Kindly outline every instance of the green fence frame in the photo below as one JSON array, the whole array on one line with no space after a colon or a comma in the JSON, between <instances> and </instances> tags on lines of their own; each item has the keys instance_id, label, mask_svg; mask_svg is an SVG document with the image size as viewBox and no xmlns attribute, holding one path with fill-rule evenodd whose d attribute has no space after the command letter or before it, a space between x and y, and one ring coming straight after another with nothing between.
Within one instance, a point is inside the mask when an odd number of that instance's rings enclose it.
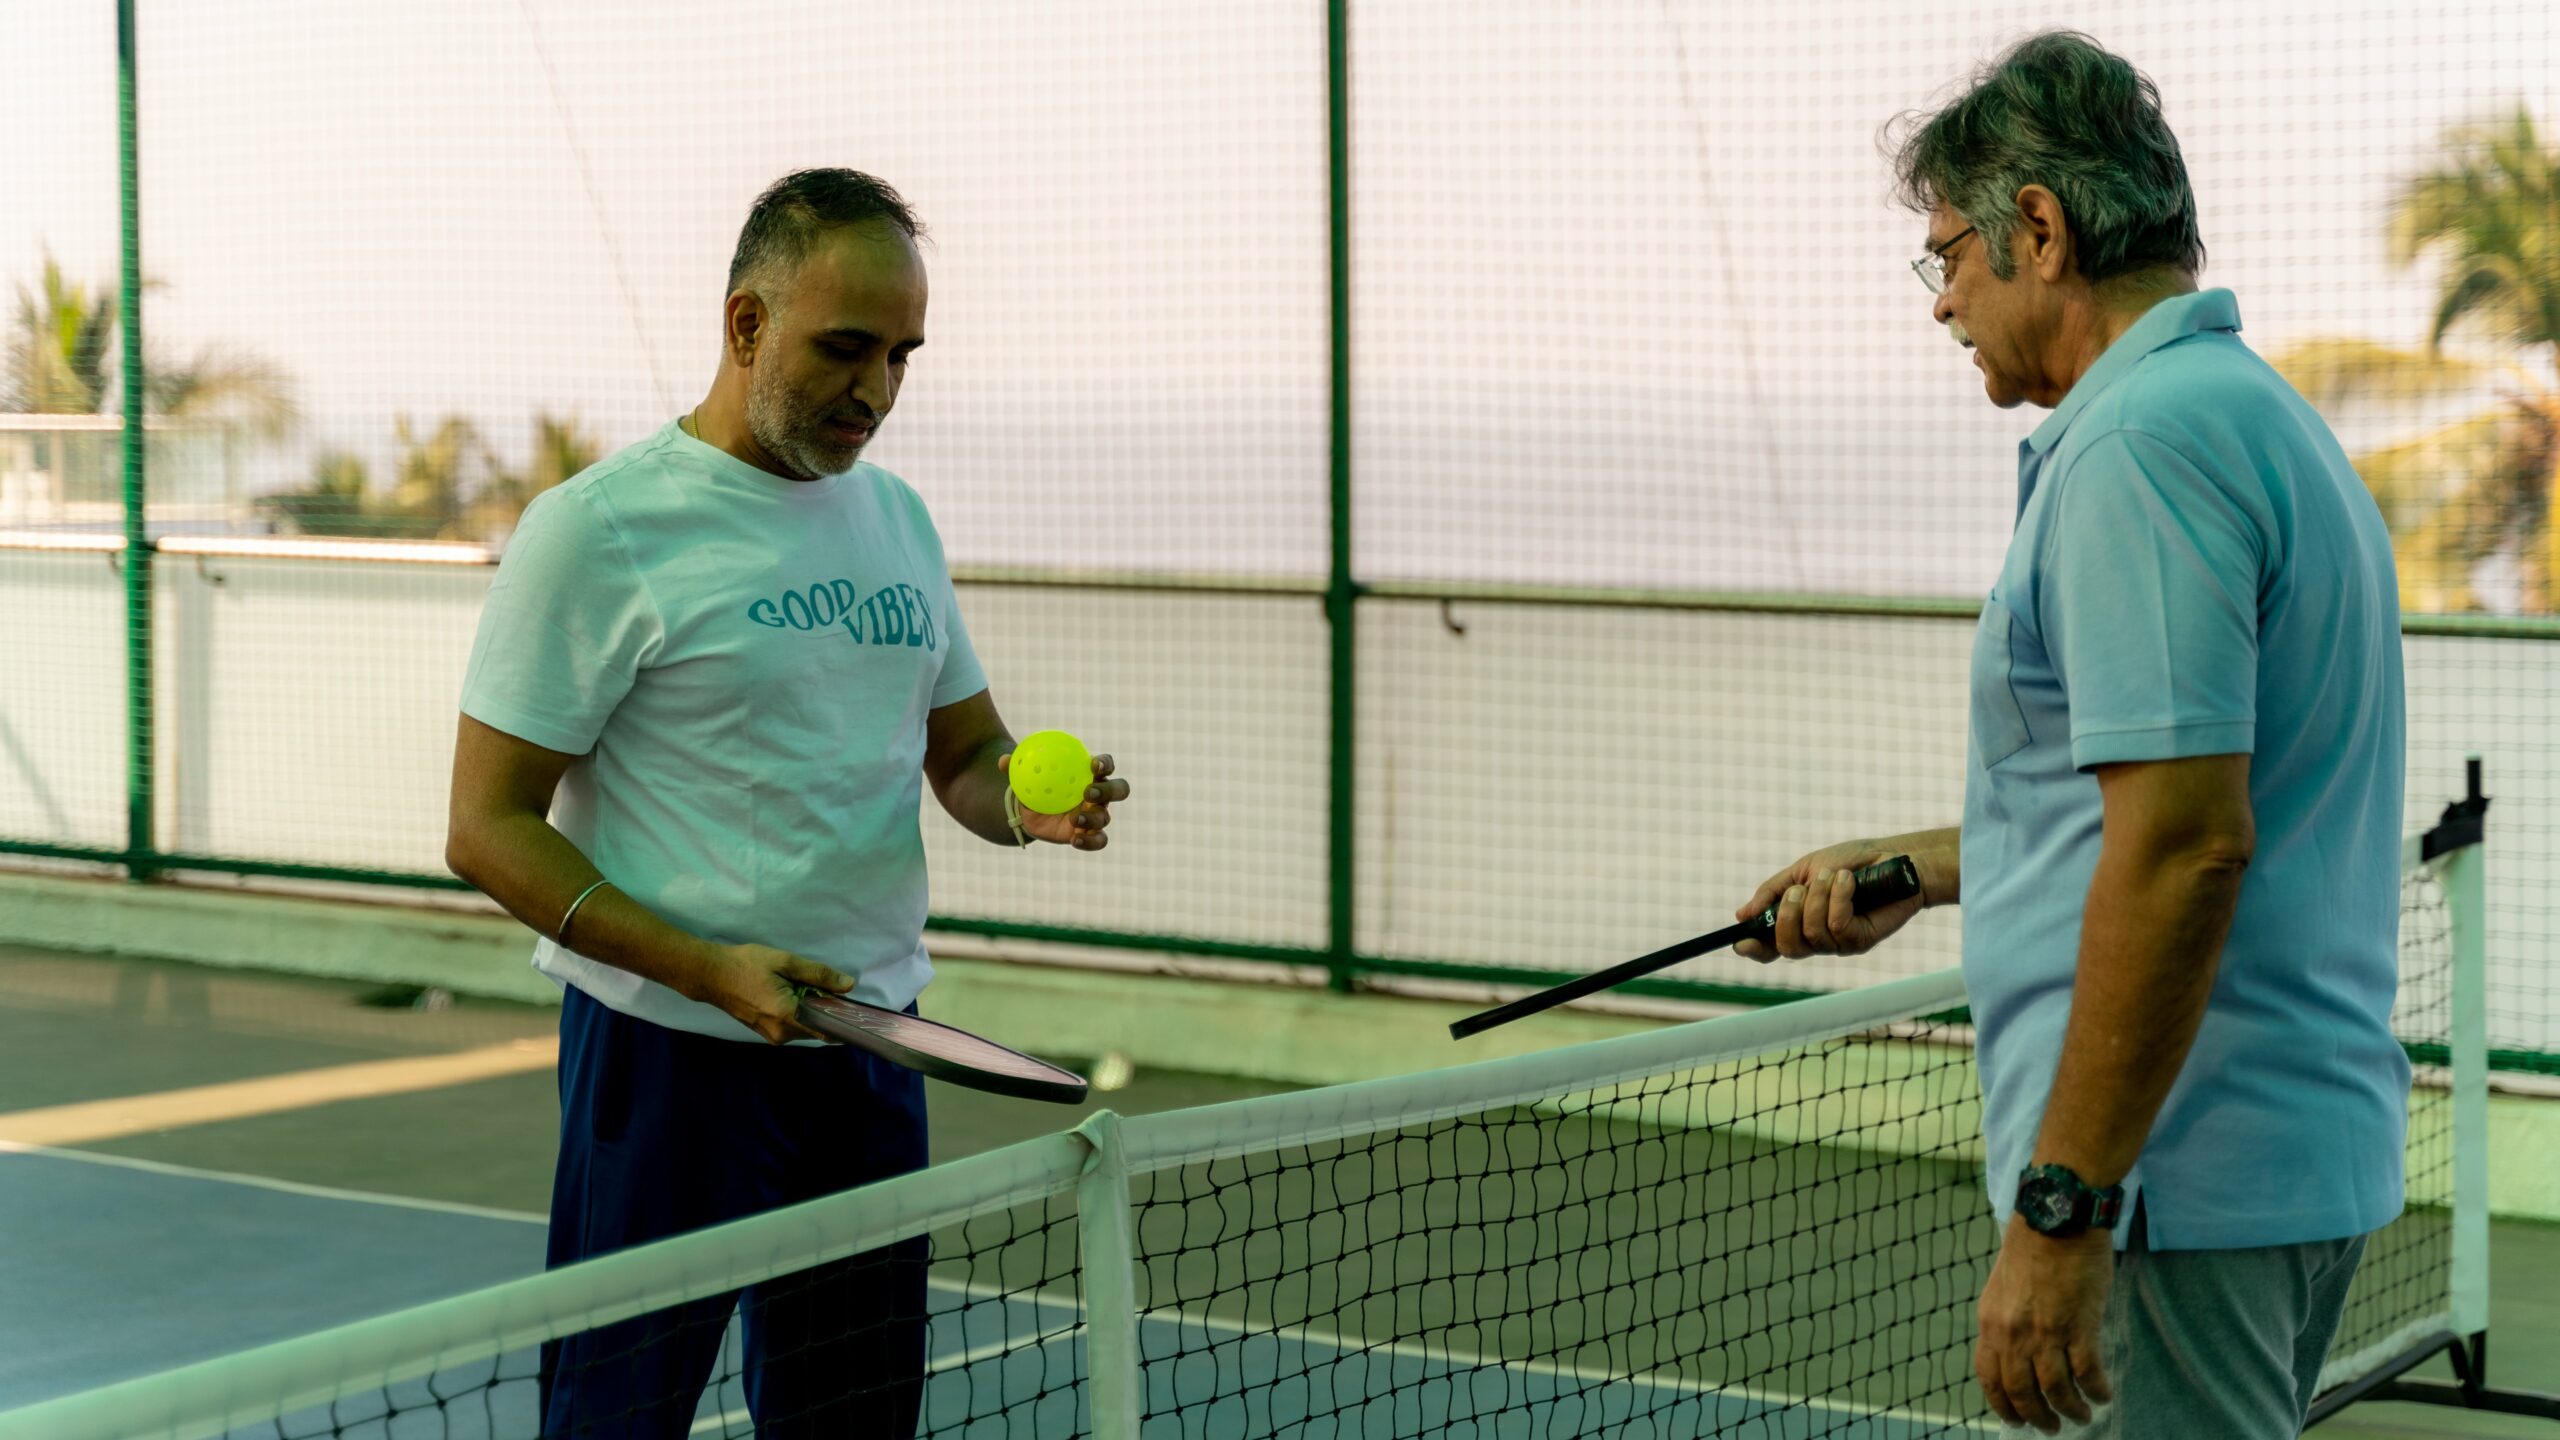
<instances>
[{"instance_id":1,"label":"green fence frame","mask_svg":"<svg viewBox=\"0 0 2560 1440\"><path fill-rule=\"evenodd\" d=\"M123 560L127 653L128 782L128 868L136 880L150 879L155 804L152 603L154 548L148 536L145 510L147 443L122 444L124 545ZM136 38L134 0L118 0L121 390L124 437L144 435L147 396L143 347L143 280L140 255Z\"/></svg>"},{"instance_id":2,"label":"green fence frame","mask_svg":"<svg viewBox=\"0 0 2560 1440\"><path fill-rule=\"evenodd\" d=\"M960 568L954 578L963 583L1168 592L1286 594L1321 599L1330 634L1327 942L1322 948L1261 945L1198 937L935 914L926 925L940 933L1224 959L1321 970L1332 988L1347 992L1364 975L1531 987L1562 983L1578 972L1363 954L1356 948L1356 631L1363 600L1512 603L1555 606L1963 620L1979 615L1979 600L1506 585L1500 583L1361 581L1354 572L1352 541L1352 294L1348 0L1327 0L1330 418L1328 571L1321 581L1199 575ZM155 842L152 594L157 545L146 528L146 446L123 445L123 588L126 611L128 762L127 843L119 849L0 838L0 854L121 866L131 882L144 883L188 872L443 891L471 888L453 875L264 861L162 850ZM145 409L134 2L118 0L123 434L142 434ZM1822 992L1781 986L1746 986L1654 977L1616 987L1625 994L1716 1004L1765 1005ZM2406 634L2560 641L2560 617L2426 616L2406 619ZM2492 1051L2494 1069L2560 1076L2560 1053Z\"/></svg>"}]
</instances>

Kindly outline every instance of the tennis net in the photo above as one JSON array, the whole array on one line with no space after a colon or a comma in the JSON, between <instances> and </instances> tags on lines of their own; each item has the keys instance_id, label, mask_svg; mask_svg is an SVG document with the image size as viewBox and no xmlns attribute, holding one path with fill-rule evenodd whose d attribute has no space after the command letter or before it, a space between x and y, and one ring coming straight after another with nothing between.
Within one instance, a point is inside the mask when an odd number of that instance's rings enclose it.
<instances>
[{"instance_id":1,"label":"tennis net","mask_svg":"<svg viewBox=\"0 0 2560 1440\"><path fill-rule=\"evenodd\" d=\"M1959 975L1949 971L1606 1041L1407 1076L1125 1120L1102 1112L1078 1128L825 1199L320 1334L0 1415L0 1437L510 1437L544 1435L878 1435L995 1436L1917 1436L1995 1433L1971 1378L1972 1309L1998 1239L1982 1187L1978 1091ZM2485 1323L2485 1164L2478 1137L2484 1079L2476 846L2434 855L2412 840L2404 885L2400 1031L2415 1060L2408 1212L2371 1244L2325 1382L2334 1392Z\"/></svg>"}]
</instances>

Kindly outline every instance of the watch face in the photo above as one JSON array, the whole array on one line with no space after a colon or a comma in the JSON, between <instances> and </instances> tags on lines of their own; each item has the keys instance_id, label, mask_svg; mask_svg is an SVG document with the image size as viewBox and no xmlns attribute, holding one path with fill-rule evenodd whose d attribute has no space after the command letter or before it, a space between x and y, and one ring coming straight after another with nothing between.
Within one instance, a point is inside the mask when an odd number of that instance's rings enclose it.
<instances>
[{"instance_id":1,"label":"watch face","mask_svg":"<svg viewBox=\"0 0 2560 1440\"><path fill-rule=\"evenodd\" d=\"M2066 1224L2072 1217L2072 1201L2062 1186L2048 1177L2036 1176L2022 1182L2017 1206L2032 1228L2044 1231Z\"/></svg>"}]
</instances>

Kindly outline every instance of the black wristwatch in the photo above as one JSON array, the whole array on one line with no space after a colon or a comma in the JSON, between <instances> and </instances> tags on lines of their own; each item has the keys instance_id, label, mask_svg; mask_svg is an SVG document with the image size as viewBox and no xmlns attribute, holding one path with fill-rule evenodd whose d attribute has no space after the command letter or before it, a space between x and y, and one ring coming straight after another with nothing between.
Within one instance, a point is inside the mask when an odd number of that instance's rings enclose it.
<instances>
[{"instance_id":1,"label":"black wristwatch","mask_svg":"<svg viewBox=\"0 0 2560 1440\"><path fill-rule=\"evenodd\" d=\"M2032 1230L2052 1238L2069 1238L2093 1228L2112 1229L2119 1219L2123 1202L2123 1188L2120 1184L2102 1189L2090 1187L2068 1168L2055 1163L2027 1168L2020 1176L2014 1210Z\"/></svg>"}]
</instances>

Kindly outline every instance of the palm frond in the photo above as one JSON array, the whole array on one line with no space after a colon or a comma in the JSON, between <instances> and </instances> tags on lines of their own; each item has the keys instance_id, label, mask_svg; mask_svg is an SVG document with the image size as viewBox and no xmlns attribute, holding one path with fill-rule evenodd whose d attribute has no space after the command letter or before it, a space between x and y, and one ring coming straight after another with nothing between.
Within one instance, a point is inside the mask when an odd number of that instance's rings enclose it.
<instances>
[{"instance_id":1,"label":"palm frond","mask_svg":"<svg viewBox=\"0 0 2560 1440\"><path fill-rule=\"evenodd\" d=\"M459 537L473 496L505 481L502 468L469 418L447 414L431 431L421 431L405 413L395 417L395 435L401 447L395 464L386 516L395 517L412 533Z\"/></svg>"},{"instance_id":2,"label":"palm frond","mask_svg":"<svg viewBox=\"0 0 2560 1440\"><path fill-rule=\"evenodd\" d=\"M2523 551L2527 559L2524 602L2529 610L2545 614L2560 613L2560 446L2554 446L2542 488L2543 504L2535 533L2528 536Z\"/></svg>"},{"instance_id":3,"label":"palm frond","mask_svg":"<svg viewBox=\"0 0 2560 1440\"><path fill-rule=\"evenodd\" d=\"M2560 447L2560 428L2548 400L2504 404L2416 438L2357 457L2354 463L2387 520L2402 581L2404 608L2414 613L2478 609L2469 579L2483 560L2501 553L2520 553L2530 566L2537 539L2551 519L2545 483Z\"/></svg>"},{"instance_id":4,"label":"palm frond","mask_svg":"<svg viewBox=\"0 0 2560 1440\"><path fill-rule=\"evenodd\" d=\"M8 400L15 410L37 413L94 413L107 392L110 343L121 310L112 288L92 289L67 281L58 261L47 251L35 289L17 286L17 305L8 346L7 377Z\"/></svg>"},{"instance_id":5,"label":"palm frond","mask_svg":"<svg viewBox=\"0 0 2560 1440\"><path fill-rule=\"evenodd\" d=\"M2466 552L2465 535L2449 520L2429 523L2395 539L2394 556L2402 613L2414 615L2468 613L2482 608L2470 582L2479 562Z\"/></svg>"},{"instance_id":6,"label":"palm frond","mask_svg":"<svg viewBox=\"0 0 2560 1440\"><path fill-rule=\"evenodd\" d=\"M2504 409L2482 412L2425 434L2355 457L2353 462L2395 536L2416 532L2449 506L2458 507L2486 478L2507 472L2519 439L2513 417Z\"/></svg>"},{"instance_id":7,"label":"palm frond","mask_svg":"<svg viewBox=\"0 0 2560 1440\"><path fill-rule=\"evenodd\" d=\"M535 415L533 455L526 476L530 497L570 479L601 458L601 444L585 433L575 416L558 416L543 410Z\"/></svg>"},{"instance_id":8,"label":"palm frond","mask_svg":"<svg viewBox=\"0 0 2560 1440\"><path fill-rule=\"evenodd\" d=\"M152 406L169 417L232 420L257 439L273 442L290 434L301 420L290 377L280 364L255 352L209 345L184 365L157 364L150 368L146 383Z\"/></svg>"},{"instance_id":9,"label":"palm frond","mask_svg":"<svg viewBox=\"0 0 2560 1440\"><path fill-rule=\"evenodd\" d=\"M2402 266L2430 253L2441 254L2447 265L2435 331L2437 339L2456 323L2474 319L2504 338L2528 345L2560 345L2560 149L2545 142L2530 111L2521 106L2507 116L2459 125L2447 132L2440 164L2402 185L2386 227L2387 253Z\"/></svg>"},{"instance_id":10,"label":"palm frond","mask_svg":"<svg viewBox=\"0 0 2560 1440\"><path fill-rule=\"evenodd\" d=\"M2322 408L2358 401L2405 402L2456 395L2484 387L2499 376L2501 368L2435 350L2410 350L2359 337L2321 337L2297 343L2271 356L2269 361L2307 400Z\"/></svg>"},{"instance_id":11,"label":"palm frond","mask_svg":"<svg viewBox=\"0 0 2560 1440\"><path fill-rule=\"evenodd\" d=\"M2476 334L2519 345L2532 345L2543 341L2544 317L2536 311L2537 291L2523 267L2505 255L2472 254L2456 261L2446 274L2428 336L2430 347L2440 346L2450 333L2467 321Z\"/></svg>"}]
</instances>

